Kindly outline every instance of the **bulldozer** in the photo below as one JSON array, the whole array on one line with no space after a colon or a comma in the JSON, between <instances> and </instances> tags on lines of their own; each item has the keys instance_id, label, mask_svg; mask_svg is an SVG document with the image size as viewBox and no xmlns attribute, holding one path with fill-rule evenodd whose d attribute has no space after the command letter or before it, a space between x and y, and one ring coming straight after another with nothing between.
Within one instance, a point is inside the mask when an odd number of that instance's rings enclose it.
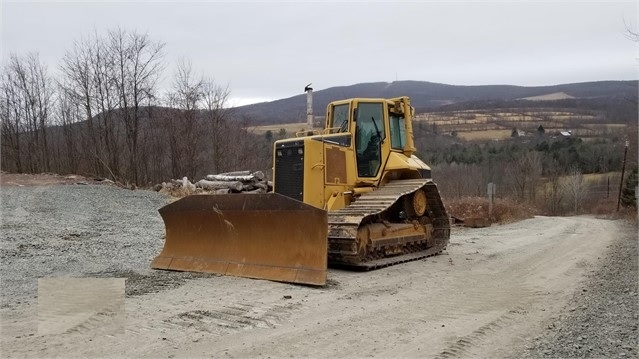
<instances>
[{"instance_id":1,"label":"bulldozer","mask_svg":"<svg viewBox=\"0 0 639 359\"><path fill-rule=\"evenodd\" d=\"M159 211L165 223L166 235L164 248L151 264L152 268L185 271L206 272L320 286L326 285L328 266L362 270L369 270L423 258L440 253L450 241L450 221L436 185L432 180L430 167L415 155L412 124L414 110L407 96L388 99L356 98L328 103L324 129L299 131L294 138L275 141L273 149L273 193L263 194L191 195L163 207Z\"/></svg>"}]
</instances>

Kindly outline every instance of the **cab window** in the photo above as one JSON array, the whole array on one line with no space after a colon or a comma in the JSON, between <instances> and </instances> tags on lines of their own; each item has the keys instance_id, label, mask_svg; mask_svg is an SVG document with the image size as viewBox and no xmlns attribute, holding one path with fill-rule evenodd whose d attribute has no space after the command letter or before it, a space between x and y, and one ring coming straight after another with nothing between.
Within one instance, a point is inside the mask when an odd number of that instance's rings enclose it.
<instances>
[{"instance_id":1,"label":"cab window","mask_svg":"<svg viewBox=\"0 0 639 359\"><path fill-rule=\"evenodd\" d=\"M385 138L383 103L359 103L357 110L355 142L358 172L358 177L375 177L380 169L381 163L381 144Z\"/></svg>"},{"instance_id":2,"label":"cab window","mask_svg":"<svg viewBox=\"0 0 639 359\"><path fill-rule=\"evenodd\" d=\"M390 125L391 145L392 149L403 150L405 146L406 132L405 119L403 115L401 114L390 113L389 116L390 121Z\"/></svg>"},{"instance_id":3,"label":"cab window","mask_svg":"<svg viewBox=\"0 0 639 359\"><path fill-rule=\"evenodd\" d=\"M336 128L340 129L335 131L340 132L348 132L349 116L349 104L343 104L341 105L333 106L332 115L332 124L328 127Z\"/></svg>"}]
</instances>

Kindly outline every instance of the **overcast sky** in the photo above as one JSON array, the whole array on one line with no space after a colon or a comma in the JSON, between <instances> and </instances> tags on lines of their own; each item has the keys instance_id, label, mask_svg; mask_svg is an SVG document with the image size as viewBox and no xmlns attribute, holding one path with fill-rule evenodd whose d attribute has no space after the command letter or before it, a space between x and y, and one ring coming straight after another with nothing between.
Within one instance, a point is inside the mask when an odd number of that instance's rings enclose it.
<instances>
[{"instance_id":1,"label":"overcast sky","mask_svg":"<svg viewBox=\"0 0 639 359\"><path fill-rule=\"evenodd\" d=\"M225 2L217 1L171 2L79 1L32 2L3 0L2 5L2 60L11 52L22 54L36 50L52 72L56 71L59 61L74 41L97 30L99 34L118 27L148 33L153 40L164 42L166 67L163 77L169 85L175 63L181 58L189 59L197 72L214 78L219 85L228 85L235 103L284 98L303 93L304 86L311 81L315 90L364 82L415 80L461 85L506 84L531 86L603 80L634 80L638 78L638 44L625 37L626 26L637 29L638 1L614 2L555 1L511 2L438 2L430 1L394 2Z\"/></svg>"}]
</instances>

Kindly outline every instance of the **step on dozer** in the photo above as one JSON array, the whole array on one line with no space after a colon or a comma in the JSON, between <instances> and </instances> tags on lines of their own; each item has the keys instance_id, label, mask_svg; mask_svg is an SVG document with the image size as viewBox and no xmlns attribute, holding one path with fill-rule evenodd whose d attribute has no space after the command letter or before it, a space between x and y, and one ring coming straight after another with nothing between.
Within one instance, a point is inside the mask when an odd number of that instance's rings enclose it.
<instances>
[{"instance_id":1,"label":"step on dozer","mask_svg":"<svg viewBox=\"0 0 639 359\"><path fill-rule=\"evenodd\" d=\"M191 195L165 206L159 210L165 224L166 238L163 250L152 262L151 267L157 269L202 272L314 285L325 285L327 273L327 212L306 204L275 193L263 194Z\"/></svg>"}]
</instances>

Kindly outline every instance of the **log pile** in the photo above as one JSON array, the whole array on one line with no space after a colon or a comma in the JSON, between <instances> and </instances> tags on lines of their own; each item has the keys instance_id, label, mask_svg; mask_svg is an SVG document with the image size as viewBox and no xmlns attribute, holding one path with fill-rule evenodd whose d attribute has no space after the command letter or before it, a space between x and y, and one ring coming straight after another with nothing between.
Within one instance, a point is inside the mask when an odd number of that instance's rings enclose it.
<instances>
[{"instance_id":1,"label":"log pile","mask_svg":"<svg viewBox=\"0 0 639 359\"><path fill-rule=\"evenodd\" d=\"M208 175L205 178L193 183L185 176L180 180L173 180L154 186L154 190L177 197L182 197L192 194L218 194L241 193L266 193L272 191L273 186L271 181L266 180L264 173L260 171L237 171L224 173Z\"/></svg>"}]
</instances>

